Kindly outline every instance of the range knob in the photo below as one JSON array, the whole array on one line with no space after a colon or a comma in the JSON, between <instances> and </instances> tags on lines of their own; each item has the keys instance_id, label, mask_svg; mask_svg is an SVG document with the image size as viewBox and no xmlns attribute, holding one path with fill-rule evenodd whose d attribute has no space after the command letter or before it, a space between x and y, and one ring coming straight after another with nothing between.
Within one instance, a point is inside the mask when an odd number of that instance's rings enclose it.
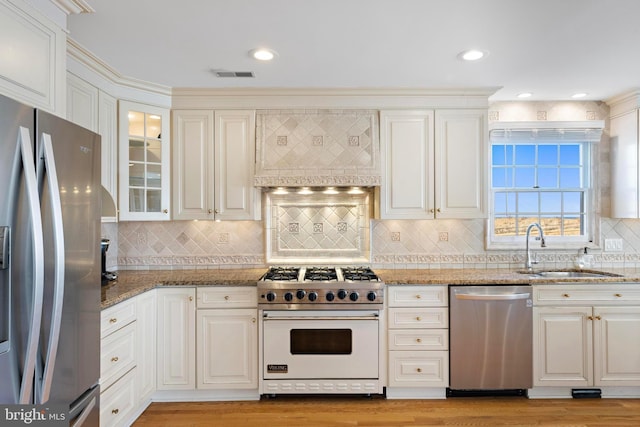
<instances>
[{"instance_id":1,"label":"range knob","mask_svg":"<svg viewBox=\"0 0 640 427\"><path fill-rule=\"evenodd\" d=\"M367 299L372 302L376 300L377 296L375 292L373 291L369 291L367 295Z\"/></svg>"},{"instance_id":2,"label":"range knob","mask_svg":"<svg viewBox=\"0 0 640 427\"><path fill-rule=\"evenodd\" d=\"M355 291L349 294L349 299L354 302L358 300L359 296L359 294Z\"/></svg>"},{"instance_id":3,"label":"range knob","mask_svg":"<svg viewBox=\"0 0 640 427\"><path fill-rule=\"evenodd\" d=\"M331 291L329 291L326 295L325 297L327 301L331 302L332 301L335 299L335 294Z\"/></svg>"},{"instance_id":4,"label":"range knob","mask_svg":"<svg viewBox=\"0 0 640 427\"><path fill-rule=\"evenodd\" d=\"M287 292L284 294L284 298L287 302L291 302L293 300L294 296L292 292Z\"/></svg>"},{"instance_id":5,"label":"range knob","mask_svg":"<svg viewBox=\"0 0 640 427\"><path fill-rule=\"evenodd\" d=\"M341 288L338 292L338 298L342 300L346 298L347 296L348 295L346 290L342 289Z\"/></svg>"},{"instance_id":6,"label":"range knob","mask_svg":"<svg viewBox=\"0 0 640 427\"><path fill-rule=\"evenodd\" d=\"M276 294L273 292L271 291L267 293L266 296L267 301L272 302L276 299Z\"/></svg>"},{"instance_id":7,"label":"range knob","mask_svg":"<svg viewBox=\"0 0 640 427\"><path fill-rule=\"evenodd\" d=\"M313 291L309 293L308 296L309 301L313 301L312 302L317 300L318 296L317 292Z\"/></svg>"},{"instance_id":8,"label":"range knob","mask_svg":"<svg viewBox=\"0 0 640 427\"><path fill-rule=\"evenodd\" d=\"M305 291L300 289L296 291L296 297L301 300L302 299L305 297L306 293Z\"/></svg>"}]
</instances>

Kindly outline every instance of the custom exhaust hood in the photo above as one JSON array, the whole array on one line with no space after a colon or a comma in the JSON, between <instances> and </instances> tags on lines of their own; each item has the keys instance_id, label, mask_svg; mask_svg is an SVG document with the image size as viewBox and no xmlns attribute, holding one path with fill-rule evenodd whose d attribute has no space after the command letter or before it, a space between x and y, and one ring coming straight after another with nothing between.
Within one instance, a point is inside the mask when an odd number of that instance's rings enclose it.
<instances>
[{"instance_id":1,"label":"custom exhaust hood","mask_svg":"<svg viewBox=\"0 0 640 427\"><path fill-rule=\"evenodd\" d=\"M256 113L256 172L254 183L256 187L276 187L379 186L381 181L380 148L378 120L378 112L374 110L263 110Z\"/></svg>"}]
</instances>

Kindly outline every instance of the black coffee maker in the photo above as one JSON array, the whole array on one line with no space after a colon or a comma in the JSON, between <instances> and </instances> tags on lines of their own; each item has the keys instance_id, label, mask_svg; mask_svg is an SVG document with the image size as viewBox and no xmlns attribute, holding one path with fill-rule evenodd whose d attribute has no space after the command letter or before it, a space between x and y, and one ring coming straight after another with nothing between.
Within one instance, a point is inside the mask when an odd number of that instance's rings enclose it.
<instances>
[{"instance_id":1,"label":"black coffee maker","mask_svg":"<svg viewBox=\"0 0 640 427\"><path fill-rule=\"evenodd\" d=\"M101 238L101 267L102 271L101 276L101 284L104 285L108 284L109 282L117 279L117 275L115 272L111 272L106 270L106 253L110 244L110 240L106 238Z\"/></svg>"}]
</instances>

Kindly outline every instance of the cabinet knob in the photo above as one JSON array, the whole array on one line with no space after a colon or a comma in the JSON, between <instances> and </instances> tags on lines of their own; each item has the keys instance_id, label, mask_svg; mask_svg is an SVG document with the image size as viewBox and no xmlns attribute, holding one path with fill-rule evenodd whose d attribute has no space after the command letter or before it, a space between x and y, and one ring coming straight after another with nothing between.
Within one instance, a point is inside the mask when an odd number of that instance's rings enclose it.
<instances>
[{"instance_id":1,"label":"cabinet knob","mask_svg":"<svg viewBox=\"0 0 640 427\"><path fill-rule=\"evenodd\" d=\"M416 341L417 343L421 343L422 342L421 338L417 338Z\"/></svg>"},{"instance_id":2,"label":"cabinet knob","mask_svg":"<svg viewBox=\"0 0 640 427\"><path fill-rule=\"evenodd\" d=\"M214 213L213 212L213 210L212 209L208 209L208 214Z\"/></svg>"},{"instance_id":3,"label":"cabinet knob","mask_svg":"<svg viewBox=\"0 0 640 427\"><path fill-rule=\"evenodd\" d=\"M421 299L421 295L419 294L418 293L415 297L417 298L415 299Z\"/></svg>"},{"instance_id":4,"label":"cabinet knob","mask_svg":"<svg viewBox=\"0 0 640 427\"><path fill-rule=\"evenodd\" d=\"M230 298L228 295L225 295L224 298L227 302Z\"/></svg>"},{"instance_id":5,"label":"cabinet knob","mask_svg":"<svg viewBox=\"0 0 640 427\"><path fill-rule=\"evenodd\" d=\"M570 296L570 295L566 293L565 293L561 295L564 297L567 298L571 297Z\"/></svg>"},{"instance_id":6,"label":"cabinet knob","mask_svg":"<svg viewBox=\"0 0 640 427\"><path fill-rule=\"evenodd\" d=\"M421 374L422 370L421 368L417 368L416 370L419 374L420 372Z\"/></svg>"},{"instance_id":7,"label":"cabinet knob","mask_svg":"<svg viewBox=\"0 0 640 427\"><path fill-rule=\"evenodd\" d=\"M435 212L434 209L430 209L429 211L430 213L434 213Z\"/></svg>"},{"instance_id":8,"label":"cabinet knob","mask_svg":"<svg viewBox=\"0 0 640 427\"><path fill-rule=\"evenodd\" d=\"M416 319L417 321L421 321L422 320L420 316L417 316Z\"/></svg>"},{"instance_id":9,"label":"cabinet knob","mask_svg":"<svg viewBox=\"0 0 640 427\"><path fill-rule=\"evenodd\" d=\"M111 358L111 362L118 362L119 358L116 356Z\"/></svg>"},{"instance_id":10,"label":"cabinet knob","mask_svg":"<svg viewBox=\"0 0 640 427\"><path fill-rule=\"evenodd\" d=\"M614 296L619 298L623 296L621 295L623 294L617 293L615 294L614 295Z\"/></svg>"},{"instance_id":11,"label":"cabinet knob","mask_svg":"<svg viewBox=\"0 0 640 427\"><path fill-rule=\"evenodd\" d=\"M440 213L441 211L440 207L439 209L438 207L437 212Z\"/></svg>"},{"instance_id":12,"label":"cabinet knob","mask_svg":"<svg viewBox=\"0 0 640 427\"><path fill-rule=\"evenodd\" d=\"M115 408L117 409L113 409L112 412L111 410L112 414L117 414L119 413L119 409Z\"/></svg>"},{"instance_id":13,"label":"cabinet knob","mask_svg":"<svg viewBox=\"0 0 640 427\"><path fill-rule=\"evenodd\" d=\"M166 214L168 213L168 209L163 209L163 211L162 212Z\"/></svg>"},{"instance_id":14,"label":"cabinet knob","mask_svg":"<svg viewBox=\"0 0 640 427\"><path fill-rule=\"evenodd\" d=\"M597 320L601 320L602 319L600 315L596 315L598 316L595 316L596 321Z\"/></svg>"},{"instance_id":15,"label":"cabinet knob","mask_svg":"<svg viewBox=\"0 0 640 427\"><path fill-rule=\"evenodd\" d=\"M594 320L594 317L592 316L587 316L587 319L590 320Z\"/></svg>"},{"instance_id":16,"label":"cabinet knob","mask_svg":"<svg viewBox=\"0 0 640 427\"><path fill-rule=\"evenodd\" d=\"M117 322L117 318L110 318L109 320L110 324L111 322L112 324Z\"/></svg>"},{"instance_id":17,"label":"cabinet knob","mask_svg":"<svg viewBox=\"0 0 640 427\"><path fill-rule=\"evenodd\" d=\"M189 296L189 301L193 301L193 297L191 296Z\"/></svg>"},{"instance_id":18,"label":"cabinet knob","mask_svg":"<svg viewBox=\"0 0 640 427\"><path fill-rule=\"evenodd\" d=\"M252 318L251 322L252 320L252 323L256 323L256 318Z\"/></svg>"},{"instance_id":19,"label":"cabinet knob","mask_svg":"<svg viewBox=\"0 0 640 427\"><path fill-rule=\"evenodd\" d=\"M214 213L217 214L219 214L219 210L218 209L214 209Z\"/></svg>"}]
</instances>

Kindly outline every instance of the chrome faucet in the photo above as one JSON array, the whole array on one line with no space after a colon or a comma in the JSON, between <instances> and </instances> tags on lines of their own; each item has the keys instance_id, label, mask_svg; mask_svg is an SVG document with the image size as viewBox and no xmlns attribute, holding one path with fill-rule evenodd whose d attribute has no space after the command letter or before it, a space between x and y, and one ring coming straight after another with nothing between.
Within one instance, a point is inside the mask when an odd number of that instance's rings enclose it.
<instances>
[{"instance_id":1,"label":"chrome faucet","mask_svg":"<svg viewBox=\"0 0 640 427\"><path fill-rule=\"evenodd\" d=\"M532 267L531 254L529 246L529 241L531 229L535 227L539 230L539 238L537 238L541 240L541 247L546 247L544 235L542 228L539 223L532 223L527 227L526 234L526 255L525 268L527 271L531 271L534 269Z\"/></svg>"}]
</instances>

